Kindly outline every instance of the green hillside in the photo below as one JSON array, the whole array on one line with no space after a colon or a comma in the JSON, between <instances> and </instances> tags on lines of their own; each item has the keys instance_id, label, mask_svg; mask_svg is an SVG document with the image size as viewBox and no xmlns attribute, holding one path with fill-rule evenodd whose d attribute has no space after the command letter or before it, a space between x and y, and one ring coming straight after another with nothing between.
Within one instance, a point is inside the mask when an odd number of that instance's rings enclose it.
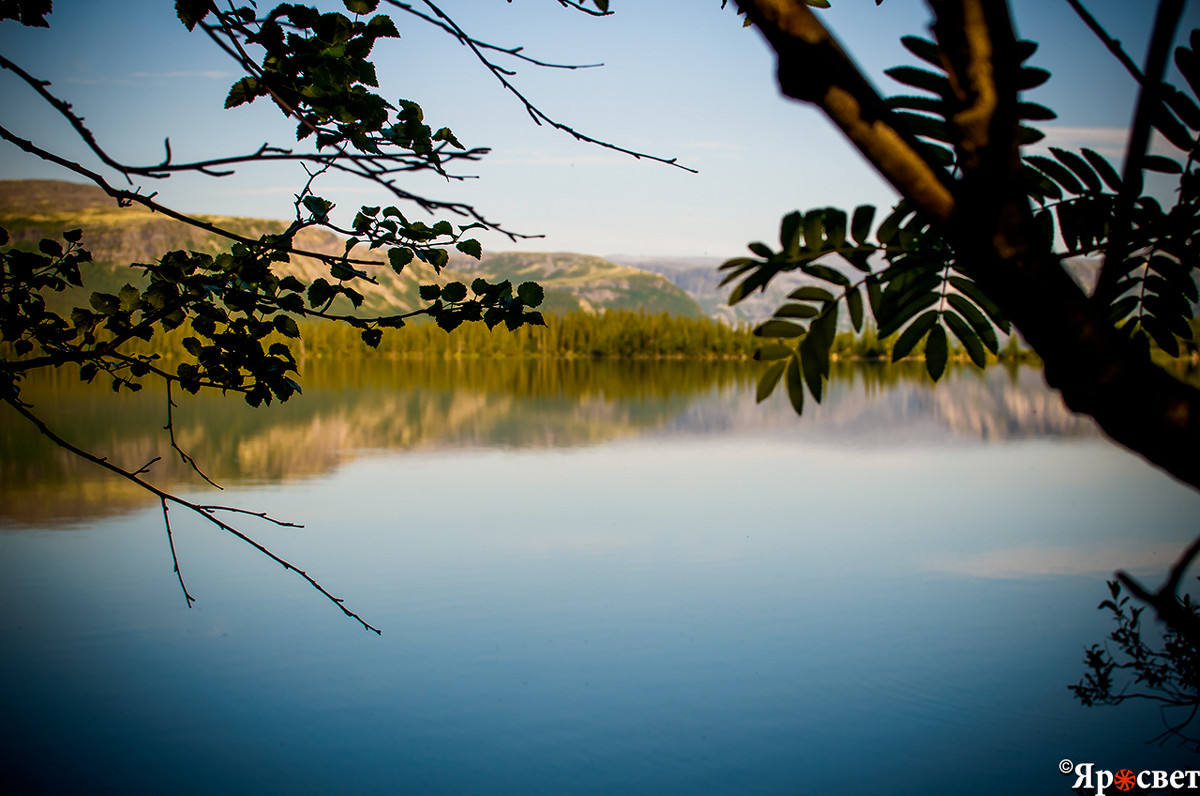
<instances>
[{"instance_id":1,"label":"green hillside","mask_svg":"<svg viewBox=\"0 0 1200 796\"><path fill-rule=\"evenodd\" d=\"M228 245L224 238L138 207L120 208L95 186L45 180L0 181L0 224L10 232L12 245L33 249L42 237L58 238L66 229L83 228L83 245L92 252L96 267L84 272L85 292L49 297L52 308L62 312L74 306L87 306L87 296L93 291L117 293L123 284L142 284L141 270L129 267L134 263L149 263L170 250L180 249L216 253ZM378 285L358 281L354 287L365 296L360 313L371 315L413 311L423 306L417 293L418 285L483 277L490 280L537 281L546 289L545 311L578 311L601 313L611 308L698 317L704 314L698 304L664 277L582 254L504 253L485 255L482 261L456 255L439 277L429 266L413 261L399 276L384 264L382 256L359 249L356 257L380 259L380 267L372 273ZM200 215L202 219L250 238L282 230L280 221ZM305 230L296 237L298 249L339 255L344 249L343 239L325 230ZM328 275L328 268L312 258L294 257L291 263L280 266L280 273L291 273L306 281ZM353 312L348 302L336 311Z\"/></svg>"}]
</instances>

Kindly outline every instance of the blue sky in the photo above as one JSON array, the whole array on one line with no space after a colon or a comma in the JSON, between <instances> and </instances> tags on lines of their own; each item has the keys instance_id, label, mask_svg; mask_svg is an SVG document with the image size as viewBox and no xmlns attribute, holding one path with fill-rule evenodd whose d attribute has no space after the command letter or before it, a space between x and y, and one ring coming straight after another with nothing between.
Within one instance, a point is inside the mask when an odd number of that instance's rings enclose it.
<instances>
[{"instance_id":1,"label":"blue sky","mask_svg":"<svg viewBox=\"0 0 1200 796\"><path fill-rule=\"evenodd\" d=\"M486 249L579 251L593 254L740 256L750 240L775 240L780 217L793 209L894 203L895 197L816 110L781 97L774 81L774 58L759 36L717 0L612 0L613 16L597 19L561 8L554 0L444 0L438 4L472 35L549 61L605 64L590 70L547 70L517 63L515 82L545 113L586 133L637 150L680 159L699 175L589 146L547 127L538 127L465 48L422 22L394 10L402 39L380 41L375 54L384 97L418 100L433 126L450 126L466 146L491 146L493 154L468 170L480 179L451 184L431 176L411 182L411 189L444 199L467 201L510 229L546 237L519 242L481 234ZM264 101L227 112L221 108L229 86L237 77L233 63L200 33L189 34L175 17L171 0L56 0L50 30L25 29L10 20L0 24L0 50L72 103L112 153L131 162L157 162L168 135L177 158L188 159L251 151L265 141L287 145L295 128ZM1053 71L1054 79L1028 97L1056 109L1060 119L1042 126L1056 146L1092 146L1118 163L1134 100L1134 84L1062 0L1018 0L1011 5L1020 34L1042 43L1033 63ZM219 179L191 177L141 183L171 206L193 212L287 219L303 175L296 167L249 166L238 176ZM912 60L898 43L900 34L927 35L927 6L908 0L835 0L825 21L885 93L900 93L881 70ZM28 88L3 72L4 126L96 167L61 118L45 109ZM1091 0L1087 6L1141 63L1155 3ZM0 174L7 178L68 177L63 171L0 143ZM326 177L317 190L346 210L388 199L344 178ZM1200 26L1194 3L1181 29Z\"/></svg>"}]
</instances>

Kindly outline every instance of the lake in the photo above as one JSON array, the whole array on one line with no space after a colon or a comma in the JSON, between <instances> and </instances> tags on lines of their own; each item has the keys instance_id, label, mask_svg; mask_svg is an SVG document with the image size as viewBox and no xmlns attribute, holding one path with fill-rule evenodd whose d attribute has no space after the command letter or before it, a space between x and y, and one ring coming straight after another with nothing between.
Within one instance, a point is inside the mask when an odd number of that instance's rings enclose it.
<instances>
[{"instance_id":1,"label":"lake","mask_svg":"<svg viewBox=\"0 0 1200 796\"><path fill-rule=\"evenodd\" d=\"M384 634L368 633L295 575L219 529L172 509L173 538L186 586L198 601L189 608L175 576L159 503L41 440L14 412L0 412L0 733L0 776L19 792L687 794L762 793L933 794L1071 793L1074 777L1058 773L1063 759L1111 770L1198 768L1196 756L1174 744L1146 745L1165 725L1149 704L1083 709L1065 687L1081 678L1083 651L1113 629L1098 607L1114 569L1126 568L1155 585L1200 528L1200 496L1103 439L1087 421L1071 416L1032 368L955 369L935 388L914 368L838 365L825 403L796 419L782 394L756 406L751 363L414 361L310 365L301 398L263 412L219 396L177 397L176 439L225 491L207 486L170 451L162 392L115 396L81 389L66 373L29 383L25 397L70 440L133 469L161 455L149 477L190 497L304 523L297 529L237 516L237 526L307 572Z\"/></svg>"}]
</instances>

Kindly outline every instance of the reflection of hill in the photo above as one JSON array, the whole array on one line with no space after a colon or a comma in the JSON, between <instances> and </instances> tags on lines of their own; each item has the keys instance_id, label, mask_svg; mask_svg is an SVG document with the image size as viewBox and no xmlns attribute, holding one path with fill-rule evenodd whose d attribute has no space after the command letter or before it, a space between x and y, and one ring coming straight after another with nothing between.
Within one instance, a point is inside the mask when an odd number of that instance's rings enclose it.
<instances>
[{"instance_id":1,"label":"reflection of hill","mask_svg":"<svg viewBox=\"0 0 1200 796\"><path fill-rule=\"evenodd\" d=\"M746 390L728 390L697 398L663 430L669 433L700 433L765 432L849 441L869 441L884 444L948 436L985 442L1019 438L1091 436L1098 433L1092 421L1070 413L1056 393L1046 388L1039 371L1029 368L1010 370L995 366L983 373L969 366L953 367L936 387L924 374L923 363L882 364L838 363L823 404L808 403L803 417L796 419L785 399L778 395L765 405L756 405Z\"/></svg>"},{"instance_id":2,"label":"reflection of hill","mask_svg":"<svg viewBox=\"0 0 1200 796\"><path fill-rule=\"evenodd\" d=\"M221 484L272 483L314 477L335 470L344 458L382 450L416 450L455 447L560 447L590 445L639 434L758 434L891 444L952 436L983 441L1035 436L1073 436L1093 433L1091 424L1070 414L1032 371L958 369L935 389L915 368L840 365L825 403L796 418L781 395L764 406L753 403L756 364L735 362L410 360L315 365L304 375L305 395L267 410L252 410L238 399L209 395L177 398L176 437L207 473ZM143 394L102 395L81 385L65 372L27 384L22 393L64 437L131 470L161 455L151 472L153 482L179 489L209 489L178 460L161 428L166 416L164 396ZM0 522L48 524L117 513L146 503L142 492L51 445L11 412L0 412Z\"/></svg>"}]
</instances>

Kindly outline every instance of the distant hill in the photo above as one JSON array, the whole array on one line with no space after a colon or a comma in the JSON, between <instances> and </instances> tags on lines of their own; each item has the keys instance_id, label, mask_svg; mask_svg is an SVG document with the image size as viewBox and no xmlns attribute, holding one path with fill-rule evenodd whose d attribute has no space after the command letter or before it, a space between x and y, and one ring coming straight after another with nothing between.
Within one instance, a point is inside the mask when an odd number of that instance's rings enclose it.
<instances>
[{"instance_id":1,"label":"distant hill","mask_svg":"<svg viewBox=\"0 0 1200 796\"><path fill-rule=\"evenodd\" d=\"M661 276L582 254L506 253L485 254L481 262L457 253L440 276L421 262L413 262L399 276L384 264L382 255L358 248L355 256L380 260L381 267L373 272L377 286L358 279L354 287L365 296L361 313L380 314L411 311L424 306L418 295L418 285L484 277L490 280L537 281L547 290L544 309L551 311L581 310L600 313L612 308L700 317L706 313L686 292ZM0 181L0 225L9 231L13 245L33 248L42 237L59 237L64 230L83 228L83 245L92 252L97 267L85 274L86 293L97 290L115 293L126 283L141 284L143 277L130 263L150 263L168 251L179 249L216 253L227 246L224 238L138 207L120 208L96 186L49 180ZM200 215L201 219L251 238L283 229L280 221ZM344 239L328 231L311 229L297 235L297 249L338 255L344 251ZM328 268L312 258L294 257L291 263L280 266L280 273L292 273L306 280L328 275ZM87 296L67 295L58 297L59 311L87 303ZM351 312L348 302L337 311Z\"/></svg>"}]
</instances>

